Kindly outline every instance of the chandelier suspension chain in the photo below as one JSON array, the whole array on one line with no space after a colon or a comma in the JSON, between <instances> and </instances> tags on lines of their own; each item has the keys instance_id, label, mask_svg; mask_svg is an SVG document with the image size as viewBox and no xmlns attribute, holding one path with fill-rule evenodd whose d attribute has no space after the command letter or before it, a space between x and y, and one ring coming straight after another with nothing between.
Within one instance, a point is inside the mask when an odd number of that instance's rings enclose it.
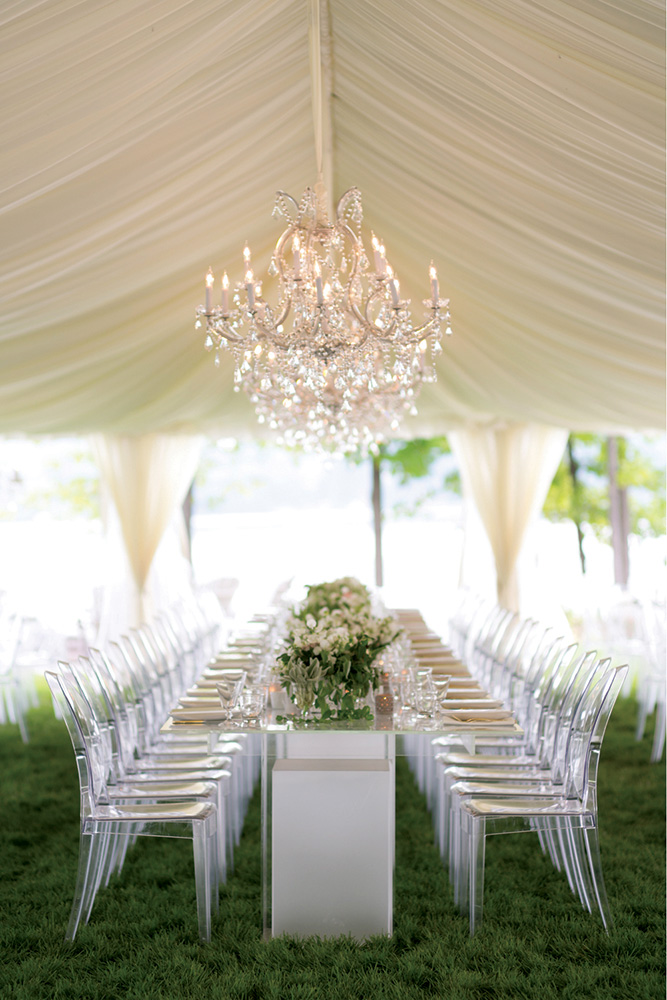
<instances>
[{"instance_id":1,"label":"chandelier suspension chain","mask_svg":"<svg viewBox=\"0 0 667 1000\"><path fill-rule=\"evenodd\" d=\"M332 78L333 73L329 7L327 0L309 0L309 55L313 125L317 179L316 189L319 197L323 199L328 219L334 219L334 204L333 133L331 113Z\"/></svg>"}]
</instances>

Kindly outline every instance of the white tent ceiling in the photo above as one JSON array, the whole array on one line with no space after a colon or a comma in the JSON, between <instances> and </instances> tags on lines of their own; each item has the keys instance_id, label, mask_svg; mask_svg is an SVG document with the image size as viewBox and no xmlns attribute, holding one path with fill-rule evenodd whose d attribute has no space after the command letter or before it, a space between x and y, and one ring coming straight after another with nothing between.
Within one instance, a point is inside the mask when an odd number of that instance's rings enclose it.
<instances>
[{"instance_id":1,"label":"white tent ceiling","mask_svg":"<svg viewBox=\"0 0 667 1000\"><path fill-rule=\"evenodd\" d=\"M647 428L664 425L664 13L662 0L329 0L323 6L325 53L330 53L333 187L336 197L353 184L363 191L365 227L381 234L405 292L418 304L427 292L427 266L433 257L452 305L455 335L446 346L437 384L423 393L414 430L437 432L470 420L529 421L581 429ZM306 0L6 0L0 7L0 433L188 431L199 428L232 433L255 424L248 400L232 393L229 371L216 372L192 323L207 266L241 278L241 248L249 241L258 276L264 272L281 226L270 216L276 189L298 196L315 178Z\"/></svg>"}]
</instances>

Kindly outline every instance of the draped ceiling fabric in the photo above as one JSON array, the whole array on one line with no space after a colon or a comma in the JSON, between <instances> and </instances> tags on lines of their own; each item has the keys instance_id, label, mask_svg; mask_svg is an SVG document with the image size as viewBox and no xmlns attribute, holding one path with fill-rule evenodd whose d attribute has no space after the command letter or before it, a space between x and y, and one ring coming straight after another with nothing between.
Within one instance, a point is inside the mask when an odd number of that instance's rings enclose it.
<instances>
[{"instance_id":1,"label":"draped ceiling fabric","mask_svg":"<svg viewBox=\"0 0 667 1000\"><path fill-rule=\"evenodd\" d=\"M427 268L433 258L451 303L455 334L446 346L437 383L423 392L412 432L428 433L499 420L603 431L664 427L663 223L664 159L664 48L662 0L330 0L322 5L330 119L330 168L336 197L353 184L363 191L366 230L379 233L417 315L428 289ZM0 433L240 433L256 425L245 396L233 393L228 365L217 372L192 326L207 266L240 280L242 245L251 243L256 276L263 276L280 227L270 216L276 189L299 196L316 178L308 54L308 12L305 0L116 0L109 4L70 0L13 0L0 6Z\"/></svg>"}]
</instances>

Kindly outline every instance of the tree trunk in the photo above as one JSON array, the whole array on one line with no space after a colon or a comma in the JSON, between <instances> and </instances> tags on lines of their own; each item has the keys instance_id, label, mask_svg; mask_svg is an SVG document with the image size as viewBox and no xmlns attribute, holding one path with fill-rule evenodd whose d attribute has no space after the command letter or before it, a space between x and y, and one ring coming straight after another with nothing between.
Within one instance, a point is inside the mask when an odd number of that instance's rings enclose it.
<instances>
[{"instance_id":1,"label":"tree trunk","mask_svg":"<svg viewBox=\"0 0 667 1000\"><path fill-rule=\"evenodd\" d=\"M570 434L567 441L567 449L569 469L573 485L575 515L573 519L577 530L578 548L582 574L586 573L586 563L583 545L584 538L582 526L579 516L578 511L577 495L580 490L580 483L578 475L579 465L574 454L572 437Z\"/></svg>"},{"instance_id":2,"label":"tree trunk","mask_svg":"<svg viewBox=\"0 0 667 1000\"><path fill-rule=\"evenodd\" d=\"M381 484L381 455L372 455L372 502L375 543L375 582L378 587L383 587L382 527L382 507Z\"/></svg>"},{"instance_id":3,"label":"tree trunk","mask_svg":"<svg viewBox=\"0 0 667 1000\"><path fill-rule=\"evenodd\" d=\"M612 543L614 558L614 582L623 589L627 589L629 577L629 518L627 498L627 488L618 486L618 439L611 436L608 440L608 462L610 505L610 518L612 533Z\"/></svg>"}]
</instances>

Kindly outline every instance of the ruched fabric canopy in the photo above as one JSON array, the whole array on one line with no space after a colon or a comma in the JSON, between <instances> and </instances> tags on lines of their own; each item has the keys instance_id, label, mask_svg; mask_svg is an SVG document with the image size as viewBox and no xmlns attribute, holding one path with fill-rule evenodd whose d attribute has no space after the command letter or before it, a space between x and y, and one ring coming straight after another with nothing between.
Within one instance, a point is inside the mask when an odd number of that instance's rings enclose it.
<instances>
[{"instance_id":1,"label":"ruched fabric canopy","mask_svg":"<svg viewBox=\"0 0 667 1000\"><path fill-rule=\"evenodd\" d=\"M446 345L437 384L424 391L411 431L439 432L468 423L516 421L595 431L664 426L664 46L661 0L330 0L321 7L331 123L329 163L335 197L354 184L364 195L365 232L378 232L419 317L431 259L438 265L442 292L451 297L455 335ZM277 189L298 195L316 181L306 0L13 0L0 6L0 432L240 433L256 426L249 401L233 393L229 367L216 371L193 324L207 266L241 279L241 247L250 242L257 276L264 276L280 226L270 215Z\"/></svg>"}]
</instances>

